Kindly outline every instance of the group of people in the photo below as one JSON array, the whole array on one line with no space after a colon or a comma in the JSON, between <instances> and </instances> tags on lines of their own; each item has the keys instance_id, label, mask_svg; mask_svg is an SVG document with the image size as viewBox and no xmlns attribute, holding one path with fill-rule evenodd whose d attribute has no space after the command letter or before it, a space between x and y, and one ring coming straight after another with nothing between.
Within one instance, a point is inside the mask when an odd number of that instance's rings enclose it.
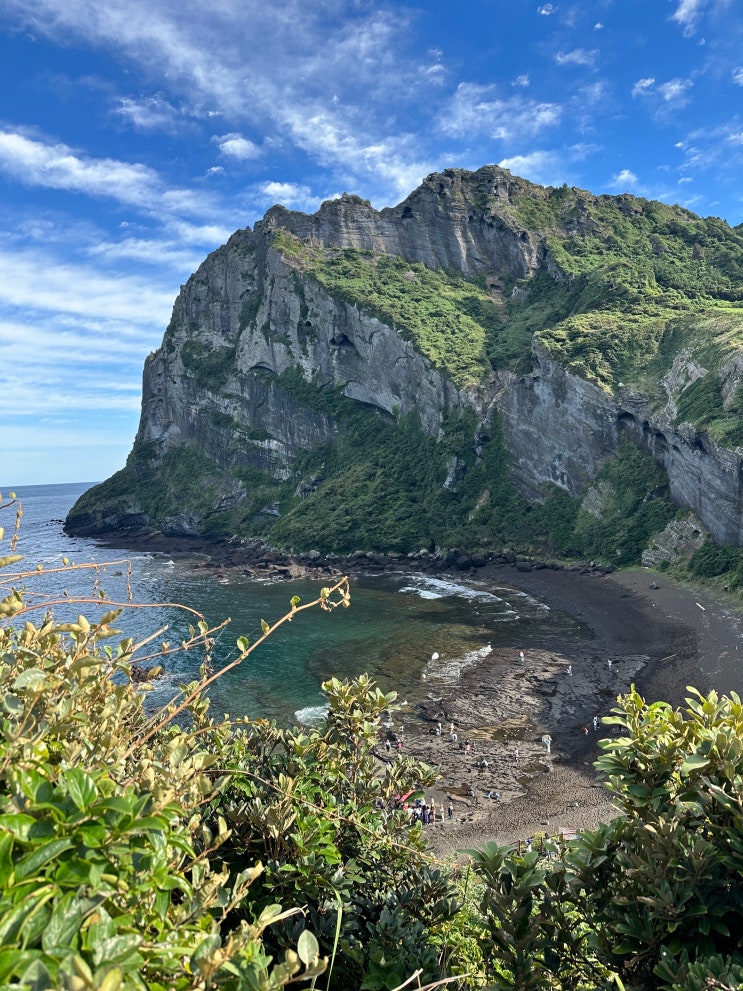
<instances>
[{"instance_id":1,"label":"group of people","mask_svg":"<svg viewBox=\"0 0 743 991\"><path fill-rule=\"evenodd\" d=\"M430 804L417 798L409 809L410 821L411 826L419 823L424 826L435 823L438 815L441 822L445 822L445 816L443 806L436 806L435 799L431 799ZM446 814L450 822L454 817L454 810L453 805L450 801L447 807Z\"/></svg>"}]
</instances>

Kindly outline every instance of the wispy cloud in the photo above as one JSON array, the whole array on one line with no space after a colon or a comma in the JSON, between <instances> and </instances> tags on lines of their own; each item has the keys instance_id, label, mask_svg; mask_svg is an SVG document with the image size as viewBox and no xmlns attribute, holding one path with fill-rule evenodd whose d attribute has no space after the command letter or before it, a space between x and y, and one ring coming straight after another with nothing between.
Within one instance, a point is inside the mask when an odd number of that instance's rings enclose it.
<instances>
[{"instance_id":1,"label":"wispy cloud","mask_svg":"<svg viewBox=\"0 0 743 991\"><path fill-rule=\"evenodd\" d=\"M58 189L91 197L115 200L121 204L157 213L180 211L190 214L206 215L214 211L214 202L202 193L189 189L168 188L156 171L141 163L87 156L65 144L27 135L19 130L2 129L0 133L0 170L13 179L26 185Z\"/></svg>"},{"instance_id":2,"label":"wispy cloud","mask_svg":"<svg viewBox=\"0 0 743 991\"><path fill-rule=\"evenodd\" d=\"M652 77L638 79L632 88L631 93L634 98L646 100L657 112L661 113L682 108L689 103L690 91L694 84L691 79L678 77L661 83Z\"/></svg>"},{"instance_id":3,"label":"wispy cloud","mask_svg":"<svg viewBox=\"0 0 743 991\"><path fill-rule=\"evenodd\" d=\"M142 131L159 130L173 131L178 117L178 111L160 94L139 99L125 97L120 98L118 104L114 110L115 114L128 122L135 128Z\"/></svg>"},{"instance_id":4,"label":"wispy cloud","mask_svg":"<svg viewBox=\"0 0 743 991\"><path fill-rule=\"evenodd\" d=\"M16 180L28 184L67 190L91 196L113 198L127 204L148 205L153 202L159 185L157 173L143 164L121 162L109 158L95 159L79 155L68 145L33 139L17 131L1 130L0 135L0 169Z\"/></svg>"},{"instance_id":5,"label":"wispy cloud","mask_svg":"<svg viewBox=\"0 0 743 991\"><path fill-rule=\"evenodd\" d=\"M670 19L678 24L682 29L685 36L690 36L694 34L709 0L678 0L678 4L676 9Z\"/></svg>"},{"instance_id":6,"label":"wispy cloud","mask_svg":"<svg viewBox=\"0 0 743 991\"><path fill-rule=\"evenodd\" d=\"M158 286L150 280L134 276L118 276L80 265L62 262L42 251L0 250L0 305L18 308L27 313L49 312L72 315L78 318L98 318L105 313L108 319L119 321L130 336L136 328L164 328L168 319L177 286Z\"/></svg>"},{"instance_id":7,"label":"wispy cloud","mask_svg":"<svg viewBox=\"0 0 743 991\"><path fill-rule=\"evenodd\" d=\"M585 66L593 66L598 58L599 54L599 50L588 50L579 48L568 52L558 52L554 57L556 64L560 66L568 65Z\"/></svg>"},{"instance_id":8,"label":"wispy cloud","mask_svg":"<svg viewBox=\"0 0 743 991\"><path fill-rule=\"evenodd\" d=\"M491 138L506 139L516 136L529 137L560 123L564 109L558 104L531 100L515 95L507 99L500 98L495 86L484 86L473 83L462 83L446 107L441 119L441 127L444 132L456 136L486 135Z\"/></svg>"},{"instance_id":9,"label":"wispy cloud","mask_svg":"<svg viewBox=\"0 0 743 991\"><path fill-rule=\"evenodd\" d=\"M640 97L649 94L652 90L656 81L654 77L646 77L638 80L634 85L631 91L631 95L634 97Z\"/></svg>"},{"instance_id":10,"label":"wispy cloud","mask_svg":"<svg viewBox=\"0 0 743 991\"><path fill-rule=\"evenodd\" d=\"M95 0L3 0L17 21L37 32L68 43L71 36L110 51L138 66L144 81L167 78L172 91L189 104L189 113L205 119L217 114L236 123L244 121L294 145L351 178L374 175L380 184L396 187L402 172L415 165L364 152L375 145L392 147L404 138L388 112L391 105L402 107L428 87L437 92L442 82L438 58L421 74L420 64L399 55L411 15L403 8L361 6L351 0L333 0L317 5L291 0L276 5L254 0L224 0L212 7L190 2L185 13L179 0L108 0L104 5ZM146 120L146 106L131 104L126 107L133 119ZM249 146L237 143L222 150L225 154L246 154ZM359 140L359 113L363 105L365 141ZM320 116L324 126L316 130L306 124ZM335 136L329 147L324 141L329 129ZM328 92L336 94L337 100L328 100Z\"/></svg>"},{"instance_id":11,"label":"wispy cloud","mask_svg":"<svg viewBox=\"0 0 743 991\"><path fill-rule=\"evenodd\" d=\"M542 16L549 16L557 12L557 7L551 3L547 3L538 7L537 12Z\"/></svg>"}]
</instances>

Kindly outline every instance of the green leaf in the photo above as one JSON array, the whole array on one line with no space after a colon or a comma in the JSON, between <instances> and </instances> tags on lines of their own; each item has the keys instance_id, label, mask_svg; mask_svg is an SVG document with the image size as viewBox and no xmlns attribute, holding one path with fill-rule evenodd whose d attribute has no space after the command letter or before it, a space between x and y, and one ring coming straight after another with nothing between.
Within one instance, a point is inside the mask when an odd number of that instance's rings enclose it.
<instances>
[{"instance_id":1,"label":"green leaf","mask_svg":"<svg viewBox=\"0 0 743 991\"><path fill-rule=\"evenodd\" d=\"M50 954L53 949L61 947L74 946L74 939L77 935L82 921L82 914L79 900L74 892L69 892L60 899L55 906L41 939L43 949Z\"/></svg>"},{"instance_id":2,"label":"green leaf","mask_svg":"<svg viewBox=\"0 0 743 991\"><path fill-rule=\"evenodd\" d=\"M268 634L270 629L269 624L263 619L261 619L261 628L264 635Z\"/></svg>"},{"instance_id":3,"label":"green leaf","mask_svg":"<svg viewBox=\"0 0 743 991\"><path fill-rule=\"evenodd\" d=\"M142 959L138 951L143 938L134 934L123 934L98 942L93 949L93 960L96 965L117 963L126 964L130 966Z\"/></svg>"},{"instance_id":4,"label":"green leaf","mask_svg":"<svg viewBox=\"0 0 743 991\"><path fill-rule=\"evenodd\" d=\"M709 758L699 754L693 754L687 757L681 766L681 773L687 773L692 771L699 770L709 765L710 761Z\"/></svg>"},{"instance_id":5,"label":"green leaf","mask_svg":"<svg viewBox=\"0 0 743 991\"><path fill-rule=\"evenodd\" d=\"M73 841L68 838L61 838L49 842L27 854L18 861L15 868L15 875L19 880L34 874L45 864L58 857L60 853L73 847Z\"/></svg>"},{"instance_id":6,"label":"green leaf","mask_svg":"<svg viewBox=\"0 0 743 991\"><path fill-rule=\"evenodd\" d=\"M19 674L12 685L15 690L19 690L24 688L34 690L38 688L45 680L45 672L37 668L29 668Z\"/></svg>"},{"instance_id":7,"label":"green leaf","mask_svg":"<svg viewBox=\"0 0 743 991\"><path fill-rule=\"evenodd\" d=\"M315 961L319 955L319 946L316 938L313 933L306 929L300 935L297 945L297 952L300 958L307 968Z\"/></svg>"},{"instance_id":8,"label":"green leaf","mask_svg":"<svg viewBox=\"0 0 743 991\"><path fill-rule=\"evenodd\" d=\"M69 794L77 808L82 812L86 811L92 800L97 797L98 791L93 778L80 768L70 768L64 775Z\"/></svg>"}]
</instances>

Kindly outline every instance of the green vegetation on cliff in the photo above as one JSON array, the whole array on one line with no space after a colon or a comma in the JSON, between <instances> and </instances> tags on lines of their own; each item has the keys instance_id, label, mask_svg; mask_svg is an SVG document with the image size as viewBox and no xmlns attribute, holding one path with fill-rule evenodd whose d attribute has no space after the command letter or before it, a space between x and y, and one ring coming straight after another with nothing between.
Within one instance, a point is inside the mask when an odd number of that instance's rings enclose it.
<instances>
[{"instance_id":1,"label":"green vegetation on cliff","mask_svg":"<svg viewBox=\"0 0 743 991\"><path fill-rule=\"evenodd\" d=\"M274 246L316 279L333 297L354 305L392 327L415 344L416 348L438 368L444 370L459 387L481 382L489 367L486 355L500 335L503 321L482 281L467 280L460 274L430 269L419 263L410 263L400 257L350 249L320 249L307 246L283 230L274 235Z\"/></svg>"},{"instance_id":2,"label":"green vegetation on cliff","mask_svg":"<svg viewBox=\"0 0 743 991\"><path fill-rule=\"evenodd\" d=\"M527 188L510 207L510 213L534 233L544 238L550 260L560 269L562 279L542 272L517 284L518 295L509 302L509 319L529 326L537 341L570 371L610 390L621 381L657 393L659 380L683 347L694 350L706 340L708 367L716 377L726 354L740 353L743 342L743 233L716 218L701 218L681 208L630 196L599 197L568 187L544 190ZM708 427L708 423L692 419L694 425ZM718 331L713 324L725 324Z\"/></svg>"}]
</instances>

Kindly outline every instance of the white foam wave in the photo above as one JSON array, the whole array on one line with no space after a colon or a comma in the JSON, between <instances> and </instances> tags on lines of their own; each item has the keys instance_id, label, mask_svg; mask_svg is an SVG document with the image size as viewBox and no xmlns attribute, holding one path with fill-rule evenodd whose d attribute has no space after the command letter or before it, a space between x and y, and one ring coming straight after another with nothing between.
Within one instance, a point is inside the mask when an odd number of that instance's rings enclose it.
<instances>
[{"instance_id":1,"label":"white foam wave","mask_svg":"<svg viewBox=\"0 0 743 991\"><path fill-rule=\"evenodd\" d=\"M458 681L462 673L485 659L493 651L492 644L473 650L457 657L449 657L437 655L433 655L431 659L426 665L423 678L427 681L434 681L450 683Z\"/></svg>"},{"instance_id":2,"label":"white foam wave","mask_svg":"<svg viewBox=\"0 0 743 991\"><path fill-rule=\"evenodd\" d=\"M428 576L417 576L412 579L413 584L402 587L399 592L409 594L415 594L422 598L433 599L455 596L472 601L486 603L499 603L504 601L492 592L479 588L445 579Z\"/></svg>"},{"instance_id":3,"label":"white foam wave","mask_svg":"<svg viewBox=\"0 0 743 991\"><path fill-rule=\"evenodd\" d=\"M296 722L303 726L314 727L321 725L326 720L329 710L329 704L322 704L324 705L306 707L295 711L294 716Z\"/></svg>"}]
</instances>

